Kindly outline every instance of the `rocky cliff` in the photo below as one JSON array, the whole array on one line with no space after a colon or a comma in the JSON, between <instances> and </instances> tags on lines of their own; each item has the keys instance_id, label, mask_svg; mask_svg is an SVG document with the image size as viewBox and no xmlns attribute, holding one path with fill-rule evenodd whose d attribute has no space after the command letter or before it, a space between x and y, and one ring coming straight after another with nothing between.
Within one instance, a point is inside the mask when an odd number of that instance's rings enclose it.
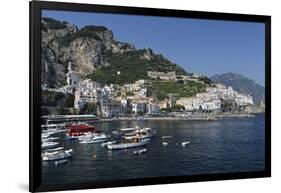
<instances>
[{"instance_id":1,"label":"rocky cliff","mask_svg":"<svg viewBox=\"0 0 281 193\"><path fill-rule=\"evenodd\" d=\"M109 53L122 54L129 51L134 51L135 49L133 45L126 43L119 42L114 39L112 31L102 26L86 26L80 29L73 25L66 22L62 22L49 18L42 18L42 74L41 76L43 84L47 84L51 87L59 87L66 84L66 76L68 63L71 62L73 70L79 72L85 76L104 66L110 66L105 57L105 54Z\"/></svg>"}]
</instances>

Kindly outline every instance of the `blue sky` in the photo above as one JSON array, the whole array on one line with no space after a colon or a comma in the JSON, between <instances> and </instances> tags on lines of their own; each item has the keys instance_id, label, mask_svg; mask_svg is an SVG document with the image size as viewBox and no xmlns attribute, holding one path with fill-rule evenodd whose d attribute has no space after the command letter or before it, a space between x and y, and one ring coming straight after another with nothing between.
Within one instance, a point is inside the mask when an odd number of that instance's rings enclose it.
<instances>
[{"instance_id":1,"label":"blue sky","mask_svg":"<svg viewBox=\"0 0 281 193\"><path fill-rule=\"evenodd\" d=\"M114 37L117 40L134 44L138 48L151 47L155 53L160 53L173 62L183 67L186 71L191 72L203 73L208 76L230 72L239 73L255 81L261 85L264 85L265 78L264 74L265 58L264 50L265 48L265 32L263 23L245 22L236 22L212 20L160 17L112 14L59 11L43 10L42 15L74 24L80 28L86 25L98 25L105 26L113 31Z\"/></svg>"}]
</instances>

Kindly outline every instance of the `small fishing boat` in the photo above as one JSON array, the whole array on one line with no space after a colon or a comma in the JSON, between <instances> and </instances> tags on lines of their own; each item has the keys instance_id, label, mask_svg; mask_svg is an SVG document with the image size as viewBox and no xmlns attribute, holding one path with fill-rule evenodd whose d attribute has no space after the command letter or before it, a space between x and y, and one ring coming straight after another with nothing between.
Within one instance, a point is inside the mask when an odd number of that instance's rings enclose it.
<instances>
[{"instance_id":1,"label":"small fishing boat","mask_svg":"<svg viewBox=\"0 0 281 193\"><path fill-rule=\"evenodd\" d=\"M42 160L45 161L53 161L62 160L66 159L71 158L72 149L68 149L70 150L60 150L52 152L48 152L42 153Z\"/></svg>"},{"instance_id":2,"label":"small fishing boat","mask_svg":"<svg viewBox=\"0 0 281 193\"><path fill-rule=\"evenodd\" d=\"M147 152L147 148L142 149L136 150L133 152L136 156L137 155L143 154Z\"/></svg>"},{"instance_id":3,"label":"small fishing boat","mask_svg":"<svg viewBox=\"0 0 281 193\"><path fill-rule=\"evenodd\" d=\"M42 156L44 156L55 155L63 152L70 153L74 150L70 149L66 150L65 151L63 147L59 147L57 148L45 150L42 154Z\"/></svg>"},{"instance_id":4,"label":"small fishing boat","mask_svg":"<svg viewBox=\"0 0 281 193\"><path fill-rule=\"evenodd\" d=\"M139 128L137 125L136 127L126 128L121 128L118 130L126 132L133 131L139 129Z\"/></svg>"},{"instance_id":5,"label":"small fishing boat","mask_svg":"<svg viewBox=\"0 0 281 193\"><path fill-rule=\"evenodd\" d=\"M184 146L190 143L191 142L188 141L180 143L183 145L181 146Z\"/></svg>"},{"instance_id":6,"label":"small fishing boat","mask_svg":"<svg viewBox=\"0 0 281 193\"><path fill-rule=\"evenodd\" d=\"M44 138L40 140L43 142L48 142L52 141L57 140L60 138L58 137L47 137L49 138Z\"/></svg>"},{"instance_id":7,"label":"small fishing boat","mask_svg":"<svg viewBox=\"0 0 281 193\"><path fill-rule=\"evenodd\" d=\"M55 142L49 141L51 142L44 142L41 144L41 148L42 150L47 149L54 148L58 146L59 144L59 142Z\"/></svg>"},{"instance_id":8,"label":"small fishing boat","mask_svg":"<svg viewBox=\"0 0 281 193\"><path fill-rule=\"evenodd\" d=\"M108 144L107 147L109 150L114 150L123 149L139 147L147 145L150 139L146 139L134 138L134 139L120 143L116 144Z\"/></svg>"},{"instance_id":9,"label":"small fishing boat","mask_svg":"<svg viewBox=\"0 0 281 193\"><path fill-rule=\"evenodd\" d=\"M41 128L44 129L60 129L64 127L66 125L64 124L48 124L48 123L44 125L41 125Z\"/></svg>"},{"instance_id":10,"label":"small fishing boat","mask_svg":"<svg viewBox=\"0 0 281 193\"><path fill-rule=\"evenodd\" d=\"M46 154L50 153L63 150L65 149L62 147L58 147L56 148L49 149L43 150L43 151L42 155L46 153L48 153Z\"/></svg>"},{"instance_id":11,"label":"small fishing boat","mask_svg":"<svg viewBox=\"0 0 281 193\"><path fill-rule=\"evenodd\" d=\"M44 139L49 137L51 135L47 133L42 133L41 135L41 139Z\"/></svg>"},{"instance_id":12,"label":"small fishing boat","mask_svg":"<svg viewBox=\"0 0 281 193\"><path fill-rule=\"evenodd\" d=\"M56 167L57 165L64 164L68 162L68 159L65 159L56 161L55 162Z\"/></svg>"},{"instance_id":13,"label":"small fishing boat","mask_svg":"<svg viewBox=\"0 0 281 193\"><path fill-rule=\"evenodd\" d=\"M136 137L138 137L142 139L150 138L154 136L157 133L150 128L141 128L139 129L138 129L130 133L125 134L124 138L127 139L132 139Z\"/></svg>"},{"instance_id":14,"label":"small fishing boat","mask_svg":"<svg viewBox=\"0 0 281 193\"><path fill-rule=\"evenodd\" d=\"M162 136L162 139L166 139L171 138L174 136Z\"/></svg>"},{"instance_id":15,"label":"small fishing boat","mask_svg":"<svg viewBox=\"0 0 281 193\"><path fill-rule=\"evenodd\" d=\"M131 133L136 130L140 128L137 126L136 127L120 128L112 132L113 136L118 139L122 139L125 134Z\"/></svg>"},{"instance_id":16,"label":"small fishing boat","mask_svg":"<svg viewBox=\"0 0 281 193\"><path fill-rule=\"evenodd\" d=\"M84 144L97 143L104 142L110 140L108 139L110 138L103 133L99 133L101 134L96 134L92 137L81 140L80 143Z\"/></svg>"},{"instance_id":17,"label":"small fishing boat","mask_svg":"<svg viewBox=\"0 0 281 193\"><path fill-rule=\"evenodd\" d=\"M162 142L163 147L164 146L167 146L168 144L168 142Z\"/></svg>"}]
</instances>

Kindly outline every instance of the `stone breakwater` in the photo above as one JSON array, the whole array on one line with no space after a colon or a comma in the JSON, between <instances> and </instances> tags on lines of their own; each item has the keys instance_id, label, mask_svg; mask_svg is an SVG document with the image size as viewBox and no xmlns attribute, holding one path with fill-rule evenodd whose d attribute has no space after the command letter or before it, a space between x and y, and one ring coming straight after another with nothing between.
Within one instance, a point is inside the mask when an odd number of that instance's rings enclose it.
<instances>
[{"instance_id":1,"label":"stone breakwater","mask_svg":"<svg viewBox=\"0 0 281 193\"><path fill-rule=\"evenodd\" d=\"M255 117L255 115L253 114L220 114L218 115L198 115L180 116L173 116L175 117L170 116L156 117L158 116L142 117L127 117L109 118L100 118L99 122L114 121L134 121L153 120L175 120L182 121L180 120L187 121L214 121L223 118L233 118L238 117L236 118L243 117Z\"/></svg>"}]
</instances>

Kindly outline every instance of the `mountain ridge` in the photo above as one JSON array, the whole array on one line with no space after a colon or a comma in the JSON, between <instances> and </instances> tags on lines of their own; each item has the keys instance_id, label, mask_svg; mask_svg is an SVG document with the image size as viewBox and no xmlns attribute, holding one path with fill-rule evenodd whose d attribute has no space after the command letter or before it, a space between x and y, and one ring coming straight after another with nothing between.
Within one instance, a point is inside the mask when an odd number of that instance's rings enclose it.
<instances>
[{"instance_id":1,"label":"mountain ridge","mask_svg":"<svg viewBox=\"0 0 281 193\"><path fill-rule=\"evenodd\" d=\"M227 73L221 74L217 74L209 78L212 80L212 81L223 84L227 86L231 86L231 87L239 92L244 94L248 94L252 96L255 104L259 104L262 100L264 103L264 96L265 98L264 91L265 93L264 87L256 83L255 81L243 76L243 75L236 73L229 72Z\"/></svg>"}]
</instances>

